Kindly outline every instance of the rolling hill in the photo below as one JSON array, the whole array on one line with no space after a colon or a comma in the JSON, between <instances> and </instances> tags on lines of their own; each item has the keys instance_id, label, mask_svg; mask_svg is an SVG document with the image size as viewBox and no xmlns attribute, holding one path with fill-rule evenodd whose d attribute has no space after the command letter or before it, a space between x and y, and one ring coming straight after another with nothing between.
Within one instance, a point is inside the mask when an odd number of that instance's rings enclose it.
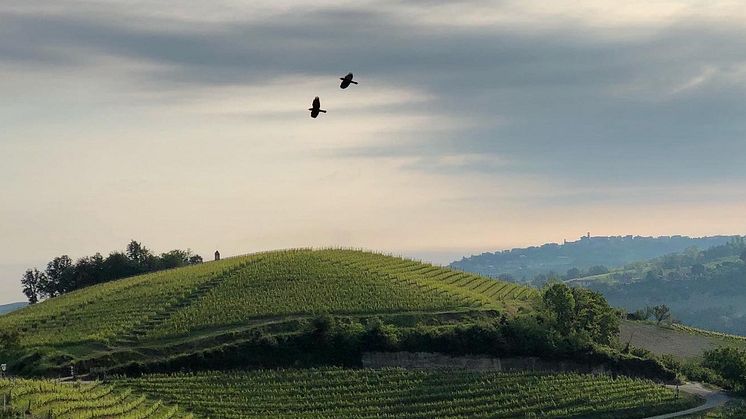
<instances>
[{"instance_id":1,"label":"rolling hill","mask_svg":"<svg viewBox=\"0 0 746 419\"><path fill-rule=\"evenodd\" d=\"M8 304L0 305L0 315L14 311L24 307L29 304L28 303L22 302L18 302L16 303L12 303Z\"/></svg>"},{"instance_id":2,"label":"rolling hill","mask_svg":"<svg viewBox=\"0 0 746 419\"><path fill-rule=\"evenodd\" d=\"M39 373L54 365L57 371L71 364L109 366L122 362L194 352L223 343L258 328L291 331L298 328L303 321L323 313L356 317L418 315L426 314L430 317L454 318L469 312L494 311L509 313L523 307L535 292L529 288L391 256L352 250L316 250L300 249L247 255L184 268L153 273L97 285L63 295L9 314L0 318L0 329L17 329L20 333L20 346L27 357L18 362Z\"/></svg>"},{"instance_id":3,"label":"rolling hill","mask_svg":"<svg viewBox=\"0 0 746 419\"><path fill-rule=\"evenodd\" d=\"M638 236L585 236L578 240L561 244L549 243L538 246L486 253L463 258L450 264L449 267L492 277L510 277L519 282L531 281L536 275L547 275L553 272L560 275L565 275L567 271L574 268L580 271L586 271L595 266L603 266L607 268L621 267L629 263L653 258L671 253L680 252L691 247L703 249L724 244L733 237L727 236L717 236L694 238L683 236L642 237Z\"/></svg>"},{"instance_id":4,"label":"rolling hill","mask_svg":"<svg viewBox=\"0 0 746 419\"><path fill-rule=\"evenodd\" d=\"M746 249L743 239L734 239L728 243L701 251L692 249L686 252L669 254L661 257L628 265L605 274L578 278L567 282L601 292L611 304L625 309L630 312L650 306L664 304L670 307L674 317L687 325L727 333L746 335L746 259L741 259Z\"/></svg>"},{"instance_id":5,"label":"rolling hill","mask_svg":"<svg viewBox=\"0 0 746 419\"><path fill-rule=\"evenodd\" d=\"M253 254L113 281L65 294L0 317L0 330L18 330L18 343L0 351L12 374L29 377L69 375L71 366L77 374L104 379L77 386L44 380L0 381L0 393L9 395L14 411L59 417L181 417L191 415L198 417L462 417L466 416L641 417L679 410L701 403L696 397L678 397L671 391L646 379L577 373L515 372L472 370L449 371L360 368L360 354L350 349L364 343L367 351L445 345L457 353L470 353L516 340L532 351L541 351L540 342L548 341L546 336L531 336L543 330L528 315L537 309L538 293L531 288L406 259L357 250L329 249L296 249ZM654 361L622 355L604 355L606 360L624 368L660 368Z\"/></svg>"}]
</instances>

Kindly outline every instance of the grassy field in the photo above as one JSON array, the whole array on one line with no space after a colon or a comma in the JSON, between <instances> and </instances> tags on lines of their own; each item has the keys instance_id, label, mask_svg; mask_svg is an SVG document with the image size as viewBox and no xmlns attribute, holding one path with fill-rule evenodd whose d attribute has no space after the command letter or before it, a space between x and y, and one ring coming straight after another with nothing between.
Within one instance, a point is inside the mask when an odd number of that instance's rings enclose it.
<instances>
[{"instance_id":1,"label":"grassy field","mask_svg":"<svg viewBox=\"0 0 746 419\"><path fill-rule=\"evenodd\" d=\"M699 358L707 350L711 350L721 346L731 346L746 349L746 337L735 336L706 331L681 325L663 325L659 326L648 322L623 321L620 325L620 342L625 345L628 341L633 346L646 349L657 355L668 354L684 359Z\"/></svg>"},{"instance_id":2,"label":"grassy field","mask_svg":"<svg viewBox=\"0 0 746 419\"><path fill-rule=\"evenodd\" d=\"M9 379L0 379L0 397L6 400L5 413L0 409L0 417L22 417L53 418L71 418L80 419L109 417L132 418L187 418L193 416L181 410L176 405L167 405L156 399L149 398L130 389L117 388L113 385L96 382L92 383L63 383L45 380Z\"/></svg>"},{"instance_id":3,"label":"grassy field","mask_svg":"<svg viewBox=\"0 0 746 419\"><path fill-rule=\"evenodd\" d=\"M700 404L700 400L688 396L676 397L673 391L649 381L628 378L577 374L553 374L549 375L487 372L449 371L410 371L398 369L368 370L353 370L337 368L318 369L249 371L245 372L157 375L117 380L118 386L129 388L187 407L200 416L220 418L271 417L408 418L461 417L551 417L636 418L685 409Z\"/></svg>"}]
</instances>

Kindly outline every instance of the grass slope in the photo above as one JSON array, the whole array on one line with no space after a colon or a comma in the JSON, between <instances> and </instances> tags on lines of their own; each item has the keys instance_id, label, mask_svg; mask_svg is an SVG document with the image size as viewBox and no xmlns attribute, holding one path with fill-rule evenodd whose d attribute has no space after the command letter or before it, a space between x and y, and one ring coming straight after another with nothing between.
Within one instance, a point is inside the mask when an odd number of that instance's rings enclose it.
<instances>
[{"instance_id":1,"label":"grass slope","mask_svg":"<svg viewBox=\"0 0 746 419\"><path fill-rule=\"evenodd\" d=\"M692 359L700 358L705 351L714 349L720 346L728 346L746 349L746 337L722 334L715 332L711 332L680 325L658 325L647 322L623 321L620 325L620 342L624 343L629 342L633 346L645 349L657 355L669 354L682 359Z\"/></svg>"},{"instance_id":2,"label":"grass slope","mask_svg":"<svg viewBox=\"0 0 746 419\"><path fill-rule=\"evenodd\" d=\"M323 313L353 316L391 315L406 313L430 313L435 316L452 313L492 310L510 313L527 304L535 292L529 288L405 259L363 251L298 249L248 255L195 266L148 274L97 285L55 298L0 317L0 329L18 329L21 333L21 344L27 363L34 363L38 373L48 366L59 367L85 359L112 357L111 363L177 353L181 351L195 351L236 338L254 327L270 327L284 331L294 328L293 322Z\"/></svg>"}]
</instances>

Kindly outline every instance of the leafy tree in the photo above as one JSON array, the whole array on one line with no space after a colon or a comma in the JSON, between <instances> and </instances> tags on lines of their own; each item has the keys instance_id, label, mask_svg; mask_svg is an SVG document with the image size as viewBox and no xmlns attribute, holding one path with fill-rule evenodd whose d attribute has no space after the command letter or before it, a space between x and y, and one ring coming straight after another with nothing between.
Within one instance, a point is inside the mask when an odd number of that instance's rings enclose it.
<instances>
[{"instance_id":1,"label":"leafy tree","mask_svg":"<svg viewBox=\"0 0 746 419\"><path fill-rule=\"evenodd\" d=\"M75 277L75 289L96 284L105 278L104 271L104 258L100 253L96 253L94 256L81 258L76 262L74 267Z\"/></svg>"},{"instance_id":2,"label":"leafy tree","mask_svg":"<svg viewBox=\"0 0 746 419\"><path fill-rule=\"evenodd\" d=\"M544 307L548 309L550 315L555 321L555 326L563 335L567 335L573 330L575 313L575 300L573 294L568 286L562 283L555 283L548 286L545 290L543 296Z\"/></svg>"},{"instance_id":3,"label":"leafy tree","mask_svg":"<svg viewBox=\"0 0 746 419\"><path fill-rule=\"evenodd\" d=\"M189 250L173 250L163 254L159 257L154 255L140 243L133 240L127 246L126 253L112 252L105 259L99 252L92 256L78 259L74 264L69 256L65 255L55 258L47 264L45 272L40 272L36 269L28 269L21 279L24 293L32 304L43 298L49 298L84 287L112 280L167 268L171 268L202 263L202 257L194 254Z\"/></svg>"},{"instance_id":4,"label":"leafy tree","mask_svg":"<svg viewBox=\"0 0 746 419\"><path fill-rule=\"evenodd\" d=\"M41 289L47 281L45 273L39 271L37 268L26 270L21 280L23 288L23 292L26 296L31 304L37 303L42 297Z\"/></svg>"},{"instance_id":5,"label":"leafy tree","mask_svg":"<svg viewBox=\"0 0 746 419\"><path fill-rule=\"evenodd\" d=\"M670 308L664 304L663 304L652 307L652 312L658 324L662 322L671 318Z\"/></svg>"},{"instance_id":6,"label":"leafy tree","mask_svg":"<svg viewBox=\"0 0 746 419\"><path fill-rule=\"evenodd\" d=\"M105 260L103 266L104 275L109 280L117 279L135 275L141 272L138 267L127 255L120 252L112 252Z\"/></svg>"},{"instance_id":7,"label":"leafy tree","mask_svg":"<svg viewBox=\"0 0 746 419\"><path fill-rule=\"evenodd\" d=\"M133 262L138 265L143 266L147 263L150 257L152 256L150 251L139 242L133 240L127 245L126 252L126 256Z\"/></svg>"},{"instance_id":8,"label":"leafy tree","mask_svg":"<svg viewBox=\"0 0 746 419\"><path fill-rule=\"evenodd\" d=\"M595 342L606 345L610 345L617 335L619 330L619 317L614 309L610 307L602 294L585 288L572 288L572 293L575 304L575 331L585 333Z\"/></svg>"},{"instance_id":9,"label":"leafy tree","mask_svg":"<svg viewBox=\"0 0 746 419\"><path fill-rule=\"evenodd\" d=\"M161 254L159 264L160 269L167 269L185 266L193 264L202 263L202 258L198 255L193 255L189 249L185 250L179 250L177 249Z\"/></svg>"},{"instance_id":10,"label":"leafy tree","mask_svg":"<svg viewBox=\"0 0 746 419\"><path fill-rule=\"evenodd\" d=\"M732 382L735 387L742 389L746 388L746 351L737 348L729 347L720 347L713 350L705 352L702 363L703 366L714 370L724 378Z\"/></svg>"},{"instance_id":11,"label":"leafy tree","mask_svg":"<svg viewBox=\"0 0 746 419\"><path fill-rule=\"evenodd\" d=\"M74 272L72 269L73 263L70 257L66 255L59 256L61 257L56 257L47 264L46 273L47 281L42 288L42 293L51 298L74 289Z\"/></svg>"}]
</instances>

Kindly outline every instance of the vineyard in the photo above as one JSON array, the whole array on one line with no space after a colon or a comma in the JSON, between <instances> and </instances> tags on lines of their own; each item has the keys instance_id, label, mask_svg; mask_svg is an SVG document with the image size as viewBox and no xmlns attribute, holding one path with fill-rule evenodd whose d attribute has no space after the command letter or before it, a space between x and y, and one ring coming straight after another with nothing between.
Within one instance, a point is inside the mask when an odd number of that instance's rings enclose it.
<instances>
[{"instance_id":1,"label":"vineyard","mask_svg":"<svg viewBox=\"0 0 746 419\"><path fill-rule=\"evenodd\" d=\"M341 314L364 314L409 311L434 311L504 307L499 303L523 301L531 295L529 288L403 259L356 251L334 250L299 250L265 254L259 260L231 273L201 299L170 318L152 332L151 336L156 337L189 333L192 329L241 324L258 317L324 313Z\"/></svg>"},{"instance_id":2,"label":"vineyard","mask_svg":"<svg viewBox=\"0 0 746 419\"><path fill-rule=\"evenodd\" d=\"M152 375L139 378L123 378L115 382L122 388L129 388L187 407L197 415L216 418L266 417L412 418L457 417L581 417L605 418L642 417L686 409L697 404L697 400L688 396L677 398L673 391L649 381L628 378L577 374L557 374L547 375L491 372L447 371L411 371L399 369L365 370L325 368L300 370L270 370L222 373Z\"/></svg>"},{"instance_id":3,"label":"vineyard","mask_svg":"<svg viewBox=\"0 0 746 419\"><path fill-rule=\"evenodd\" d=\"M59 345L95 342L106 344L132 343L144 336L154 338L187 334L196 329L218 326L238 325L253 319L293 314L312 315L318 313L363 314L414 311L464 310L515 306L531 296L533 292L528 288L414 261L367 252L347 250L305 250L301 249L254 254L200 265L143 275L85 288L18 311L0 318L0 329L15 329L20 332L22 346Z\"/></svg>"},{"instance_id":4,"label":"vineyard","mask_svg":"<svg viewBox=\"0 0 746 419\"><path fill-rule=\"evenodd\" d=\"M166 405L160 401L154 401L129 389L121 389L99 383L63 383L51 381L18 379L0 379L0 397L5 399L5 412L0 412L9 417L23 417L30 413L32 417L49 418L67 418L84 419L102 417L117 417L134 419L149 418L159 419L192 417L192 415L181 411L178 407Z\"/></svg>"}]
</instances>

